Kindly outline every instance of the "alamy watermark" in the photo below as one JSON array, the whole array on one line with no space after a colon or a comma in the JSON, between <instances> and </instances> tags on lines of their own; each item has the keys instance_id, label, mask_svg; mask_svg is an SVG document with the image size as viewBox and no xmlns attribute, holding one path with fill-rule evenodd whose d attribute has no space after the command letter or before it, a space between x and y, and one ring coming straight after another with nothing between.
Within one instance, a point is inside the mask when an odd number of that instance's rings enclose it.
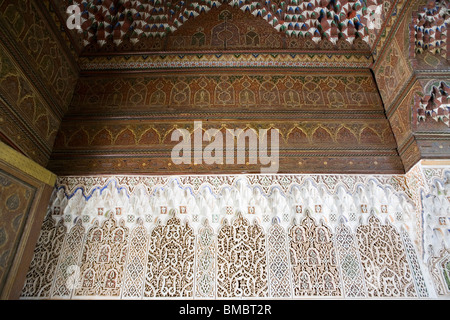
<instances>
[{"instance_id":1,"label":"alamy watermark","mask_svg":"<svg viewBox=\"0 0 450 320\"><path fill-rule=\"evenodd\" d=\"M172 133L171 140L179 143L172 149L171 156L172 162L176 165L200 165L204 164L209 165L232 165L236 164L255 165L259 164L261 173L277 173L279 168L279 132L275 129L259 129L258 132L252 128L240 129L225 129L223 133L220 129L211 128L207 130L203 130L203 125L202 121L195 121L193 133L186 129L175 129ZM204 142L208 143L204 148Z\"/></svg>"},{"instance_id":2,"label":"alamy watermark","mask_svg":"<svg viewBox=\"0 0 450 320\"><path fill-rule=\"evenodd\" d=\"M67 8L66 13L70 15L66 22L67 28L70 30L76 29L81 30L81 10L79 6L77 5L72 5Z\"/></svg>"},{"instance_id":3,"label":"alamy watermark","mask_svg":"<svg viewBox=\"0 0 450 320\"><path fill-rule=\"evenodd\" d=\"M382 25L382 10L383 6L382 4L380 5L372 5L368 7L369 16L367 28L370 30L377 30L381 29Z\"/></svg>"}]
</instances>

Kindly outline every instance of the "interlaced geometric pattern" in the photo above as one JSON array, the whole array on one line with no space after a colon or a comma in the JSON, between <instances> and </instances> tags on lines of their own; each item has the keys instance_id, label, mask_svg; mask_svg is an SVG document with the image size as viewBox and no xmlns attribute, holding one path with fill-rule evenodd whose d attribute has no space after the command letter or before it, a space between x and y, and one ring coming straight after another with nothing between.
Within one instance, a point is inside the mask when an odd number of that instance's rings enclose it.
<instances>
[{"instance_id":1,"label":"interlaced geometric pattern","mask_svg":"<svg viewBox=\"0 0 450 320\"><path fill-rule=\"evenodd\" d=\"M52 285L51 296L55 298L66 298L71 297L73 290L77 285L76 281L79 279L78 270L78 263L81 257L83 245L83 241L85 233L85 229L82 225L82 220L78 219L75 225L66 236L59 260L58 267L56 271L54 284Z\"/></svg>"},{"instance_id":2,"label":"interlaced geometric pattern","mask_svg":"<svg viewBox=\"0 0 450 320\"><path fill-rule=\"evenodd\" d=\"M450 221L450 170L443 165L438 167L427 167L423 170L424 180L424 186L428 187L425 194L421 194L422 208L422 215L424 223L424 233L423 235L425 252L422 260L425 262L433 281L433 285L427 282L429 291L431 297L434 287L437 296L443 296L450 297L450 277L449 272L450 248L448 240L450 235L449 229Z\"/></svg>"},{"instance_id":3,"label":"interlaced geometric pattern","mask_svg":"<svg viewBox=\"0 0 450 320\"><path fill-rule=\"evenodd\" d=\"M294 296L342 296L341 287L337 262L334 246L332 241L330 229L322 223L318 227L308 211L306 216L302 221L300 225L295 225L290 228L290 240L291 259L294 283Z\"/></svg>"},{"instance_id":4,"label":"interlaced geometric pattern","mask_svg":"<svg viewBox=\"0 0 450 320\"><path fill-rule=\"evenodd\" d=\"M196 290L195 295L198 297L213 298L215 295L215 254L216 256L215 239L214 230L210 227L207 219L205 219L204 225L200 228L197 239L197 250L196 273Z\"/></svg>"},{"instance_id":5,"label":"interlaced geometric pattern","mask_svg":"<svg viewBox=\"0 0 450 320\"><path fill-rule=\"evenodd\" d=\"M34 251L34 256L27 274L24 288L22 294L25 297L41 297L39 298L49 297L53 277L56 269L61 248L63 244L66 229L63 223L63 219L60 219L57 225L51 215L46 215L38 241Z\"/></svg>"},{"instance_id":6,"label":"interlaced geometric pattern","mask_svg":"<svg viewBox=\"0 0 450 320\"><path fill-rule=\"evenodd\" d=\"M443 56L443 57L448 59L449 55L448 49L447 28L450 21L450 2L447 0L434 0L432 1L423 1L423 3L427 5L420 6L417 15L413 17L414 34L415 42L415 50L416 54L422 54L426 52Z\"/></svg>"},{"instance_id":7,"label":"interlaced geometric pattern","mask_svg":"<svg viewBox=\"0 0 450 320\"><path fill-rule=\"evenodd\" d=\"M130 243L124 280L122 296L124 298L137 298L142 295L146 264L147 264L147 260L148 242L149 236L146 229L143 225L143 221L138 218L138 225L132 231L130 238Z\"/></svg>"},{"instance_id":8,"label":"interlaced geometric pattern","mask_svg":"<svg viewBox=\"0 0 450 320\"><path fill-rule=\"evenodd\" d=\"M405 245L405 248L409 263L412 271L417 292L419 297L428 297L429 295L425 280L423 276L417 256L412 243L408 234L405 230L401 230L401 236Z\"/></svg>"},{"instance_id":9,"label":"interlaced geometric pattern","mask_svg":"<svg viewBox=\"0 0 450 320\"><path fill-rule=\"evenodd\" d=\"M108 218L100 226L98 220L95 221L93 226L88 232L87 237L82 256L80 275L81 275L81 288L77 288L75 292L75 296L95 296L116 297L120 296L120 290L122 282L123 273L128 246L128 230L123 219L120 219L119 225L111 213Z\"/></svg>"},{"instance_id":10,"label":"interlaced geometric pattern","mask_svg":"<svg viewBox=\"0 0 450 320\"><path fill-rule=\"evenodd\" d=\"M265 236L262 227L258 225L256 221L252 224L239 213L237 217L230 226L226 218L218 233L217 248L217 297L266 297L268 289L266 265L266 249Z\"/></svg>"},{"instance_id":11,"label":"interlaced geometric pattern","mask_svg":"<svg viewBox=\"0 0 450 320\"><path fill-rule=\"evenodd\" d=\"M182 225L179 218L173 216L168 220L166 225L159 225L151 232L148 253L147 271L145 279L144 297L193 297L194 287L194 254L195 238L193 230L188 223Z\"/></svg>"},{"instance_id":12,"label":"interlaced geometric pattern","mask_svg":"<svg viewBox=\"0 0 450 320\"><path fill-rule=\"evenodd\" d=\"M386 298L446 296L450 294L450 252L447 248L427 254L425 263L416 252L421 240L416 237L415 224L407 224L411 217L407 204L399 205L403 198L390 196L388 201L382 195L393 190L376 188L378 203L365 195L373 195L375 191L339 187L340 181L322 175L329 185L335 182L336 187L329 197L324 193L317 192L314 185L305 184L300 193L290 192L291 177L277 178L282 194L274 192L272 176L264 176L258 182L262 189L250 189L229 178L219 177L215 180L191 177L185 181L193 192L185 192L167 180L155 181L152 185L172 186L162 192L143 192L137 184L140 180L126 182L135 187L129 194L123 193L125 183L112 186L84 199L73 185L71 190L80 196L61 197L50 205L49 212L54 213L44 223L22 294L22 299L52 298L57 299L96 298L129 299L174 298L248 298L268 297L290 299L308 297ZM94 179L85 179L84 190L97 189ZM267 201L254 201L253 197L265 195L254 190L266 190ZM220 196L232 194L236 201L222 202ZM222 193L219 185L232 186L231 193ZM186 195L190 197L175 205L170 202ZM437 218L436 223L444 229L447 222ZM424 267L430 271L431 280L423 276ZM353 181L346 180L349 186L360 178L355 176ZM341 201L339 206L330 205L337 199ZM440 188L445 204L447 195ZM208 189L203 189L204 181L208 181ZM427 245L437 241L427 238ZM223 206L215 208L215 201ZM103 186L110 180L104 178Z\"/></svg>"},{"instance_id":13,"label":"interlaced geometric pattern","mask_svg":"<svg viewBox=\"0 0 450 320\"><path fill-rule=\"evenodd\" d=\"M441 296L450 296L450 249L442 248L440 252L435 256L430 257L428 263L432 278L433 278L437 293Z\"/></svg>"},{"instance_id":14,"label":"interlaced geometric pattern","mask_svg":"<svg viewBox=\"0 0 450 320\"><path fill-rule=\"evenodd\" d=\"M266 297L287 298L307 296L343 296L351 298L372 297L429 297L428 291L414 247L405 230L399 233L390 224L382 225L376 216L370 216L368 225L359 225L355 237L342 218L333 235L330 228L322 223L317 225L309 212L299 225L292 225L288 233L275 217L266 237L256 218L252 224L239 213L231 224L225 218L216 234L206 218L202 224L196 237L188 223L183 224L174 216L170 217L165 225L160 222L150 231L139 217L128 239L128 230L122 219L119 226L111 215L102 225L96 220L87 235L80 218L67 234L62 218L56 226L53 219L46 219L22 296L26 298L72 298L72 296L93 297L99 296L134 299L158 297L198 297L205 298L238 297ZM434 263L433 270L440 270L433 274L443 285L439 292L450 291L449 259L445 255ZM51 267L43 268L43 262Z\"/></svg>"},{"instance_id":15,"label":"interlaced geometric pattern","mask_svg":"<svg viewBox=\"0 0 450 320\"><path fill-rule=\"evenodd\" d=\"M277 219L274 219L273 226L269 229L268 234L267 248L268 254L269 289L270 295L272 297L286 298L292 296L289 255L288 245L288 236L283 227L279 224Z\"/></svg>"},{"instance_id":16,"label":"interlaced geometric pattern","mask_svg":"<svg viewBox=\"0 0 450 320\"><path fill-rule=\"evenodd\" d=\"M351 229L347 226L342 221L336 229L335 240L336 249L341 270L343 289L346 296L354 298L367 296L367 291L365 285L364 277L362 272L358 248L355 242L354 236L351 231Z\"/></svg>"},{"instance_id":17,"label":"interlaced geometric pattern","mask_svg":"<svg viewBox=\"0 0 450 320\"><path fill-rule=\"evenodd\" d=\"M159 1L155 0L101 1L67 0L67 5L77 5L82 13L82 25L78 32L83 36L83 44L97 43L102 46L113 41L116 46L126 40L134 44L148 37L162 37L179 29L183 24L225 3L265 20L274 28L291 36L312 38L316 42L325 39L335 42L341 38L351 43L358 37L369 43L369 33L377 33L381 28L381 22L383 6L389 7L389 1L375 0L347 0L325 1L321 0L303 1L294 0L282 1L247 1L227 0ZM202 37L195 41L202 42Z\"/></svg>"},{"instance_id":18,"label":"interlaced geometric pattern","mask_svg":"<svg viewBox=\"0 0 450 320\"><path fill-rule=\"evenodd\" d=\"M369 297L416 297L417 295L413 281L413 277L406 255L404 246L400 235L391 224L382 225L380 221L375 215L371 215L368 220L368 224L359 226L356 233L359 245L361 260L364 271L367 289Z\"/></svg>"},{"instance_id":19,"label":"interlaced geometric pattern","mask_svg":"<svg viewBox=\"0 0 450 320\"><path fill-rule=\"evenodd\" d=\"M422 97L416 99L416 104L418 105L417 112L417 120L419 125L423 121L427 121L427 118L431 118L435 121L442 122L450 128L450 88L448 84L444 82L440 82L440 84L433 85L430 91L430 94L426 94Z\"/></svg>"}]
</instances>

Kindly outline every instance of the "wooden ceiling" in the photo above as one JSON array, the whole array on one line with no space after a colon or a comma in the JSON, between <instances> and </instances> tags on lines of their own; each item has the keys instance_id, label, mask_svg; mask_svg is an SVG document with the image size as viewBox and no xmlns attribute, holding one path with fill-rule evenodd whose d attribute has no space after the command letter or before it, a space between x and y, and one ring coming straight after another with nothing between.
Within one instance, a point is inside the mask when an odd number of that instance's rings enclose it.
<instances>
[{"instance_id":1,"label":"wooden ceiling","mask_svg":"<svg viewBox=\"0 0 450 320\"><path fill-rule=\"evenodd\" d=\"M375 43L380 30L391 9L391 1L375 0L323 0L301 1L297 0L279 1L197 0L193 1L127 0L109 0L89 1L76 0L66 1L66 6L71 5L77 6L81 13L81 27L72 32L78 51L87 53L110 52L144 52L161 51L249 49L253 50L285 49L370 51ZM62 17L68 18L69 14L61 11Z\"/></svg>"},{"instance_id":2,"label":"wooden ceiling","mask_svg":"<svg viewBox=\"0 0 450 320\"><path fill-rule=\"evenodd\" d=\"M171 152L175 144L170 138L175 129L185 129L193 137L196 131L195 121L203 121L201 130L216 129L223 133L238 129L248 129L257 132L262 129L275 129L280 135L279 173L402 173L426 154L424 146L437 137L422 136L418 141L414 132L429 126L434 131L447 132L448 127L429 122L417 130L417 114L407 115L410 109L422 110L430 98L421 104L415 100L406 108L398 108L403 99L415 97L431 78L441 87L446 76L441 70L448 62L444 44L423 36L425 29L435 28L428 23L422 24L424 29L410 28L411 15L426 20L447 4L440 1L433 3L438 9L416 6L412 8L404 1L355 0L271 1L67 1L56 4L53 0L43 1L60 35L61 41L66 43L80 72L78 83L56 139L48 168L58 174L126 173L159 174L229 173L255 173L260 171L262 164L253 162L177 165L172 161ZM69 16L66 10L69 5L77 5L81 10L81 30L69 30L63 25ZM419 74L413 67L421 64L434 68L432 78L426 73ZM445 150L450 141L441 135L437 149ZM429 54L439 62L430 62ZM436 18L436 28L443 26Z\"/></svg>"}]
</instances>

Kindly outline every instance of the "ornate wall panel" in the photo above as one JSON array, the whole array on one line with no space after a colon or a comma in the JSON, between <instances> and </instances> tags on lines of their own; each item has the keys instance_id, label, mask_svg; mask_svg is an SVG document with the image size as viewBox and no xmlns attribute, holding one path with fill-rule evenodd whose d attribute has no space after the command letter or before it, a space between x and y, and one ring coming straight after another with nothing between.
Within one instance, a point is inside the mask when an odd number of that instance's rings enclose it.
<instances>
[{"instance_id":1,"label":"ornate wall panel","mask_svg":"<svg viewBox=\"0 0 450 320\"><path fill-rule=\"evenodd\" d=\"M273 222L273 226L269 229L267 237L267 246L268 256L267 264L269 284L269 296L277 298L287 298L292 297L293 290L291 284L292 279L290 261L289 240L288 235L282 226L277 221L276 217Z\"/></svg>"},{"instance_id":2,"label":"ornate wall panel","mask_svg":"<svg viewBox=\"0 0 450 320\"><path fill-rule=\"evenodd\" d=\"M76 68L71 62L71 58L67 56L58 38L53 32L53 27L47 21L45 17L45 12L41 13L40 7L36 1L23 1L19 4L14 1L4 0L0 5L0 21L2 36L2 43L15 58L17 62L44 97L49 109L61 117L67 109L72 96L74 84L78 77Z\"/></svg>"},{"instance_id":3,"label":"ornate wall panel","mask_svg":"<svg viewBox=\"0 0 450 320\"><path fill-rule=\"evenodd\" d=\"M411 63L409 59L409 27L410 17L407 12L401 19L396 29L391 32L389 42L385 43L385 48L382 55L378 57L374 66L374 72L383 102L387 111L391 108L393 103L400 94L410 79L413 75L414 71L411 66Z\"/></svg>"},{"instance_id":4,"label":"ornate wall panel","mask_svg":"<svg viewBox=\"0 0 450 320\"><path fill-rule=\"evenodd\" d=\"M145 272L147 264L148 246L148 242L149 236L146 229L143 225L143 221L139 218L137 222L137 226L132 230L130 237L130 245L128 251L127 263L125 269L125 275L123 284L122 297L125 298L137 298L141 296L144 288L143 287L145 276Z\"/></svg>"},{"instance_id":5,"label":"ornate wall panel","mask_svg":"<svg viewBox=\"0 0 450 320\"><path fill-rule=\"evenodd\" d=\"M310 217L308 210L306 216L299 225L292 226L289 231L290 237L290 247L292 268L294 289L294 296L298 297L303 296L325 296L330 297L342 295L341 282L337 265L337 261L336 252L333 244L331 230L324 224L317 225L314 219Z\"/></svg>"},{"instance_id":6,"label":"ornate wall panel","mask_svg":"<svg viewBox=\"0 0 450 320\"><path fill-rule=\"evenodd\" d=\"M115 299L260 297L291 298L328 296L337 298L440 297L450 296L449 230L450 200L448 164L432 168L417 162L425 158L448 158L450 150L448 88L448 1L363 0L339 1L165 1L20 1L0 0L0 139L40 164L60 175L35 252L22 294L23 299L54 298L111 298ZM186 129L191 136L195 135L194 120L204 120L202 135L207 129L219 129L222 135L234 129L276 129L280 135L279 175L260 175L261 164L174 164L170 153L176 143L170 137L175 129ZM35 222L26 220L43 192L38 185L1 170L0 175L0 288L3 292L22 259L21 233ZM67 6L74 3L83 7L82 31L66 30ZM34 165L22 170L35 175Z\"/></svg>"},{"instance_id":7,"label":"ornate wall panel","mask_svg":"<svg viewBox=\"0 0 450 320\"><path fill-rule=\"evenodd\" d=\"M0 299L19 299L28 273L28 267L32 260L34 253L35 245L38 240L43 221L47 211L47 205L56 181L56 176L19 152L0 142L0 282ZM33 277L31 290L35 289L42 292L36 292L32 294L47 294L48 288L48 271L56 266L55 256L58 256L58 247L52 239L42 239L46 246L54 248L56 252L46 255L40 249L33 273L37 277ZM59 238L54 233L49 236Z\"/></svg>"},{"instance_id":8,"label":"ornate wall panel","mask_svg":"<svg viewBox=\"0 0 450 320\"><path fill-rule=\"evenodd\" d=\"M253 225L239 213L231 224L225 219L218 233L217 240L217 298L236 297L266 297L268 289L267 285L266 254L266 239L262 228L257 223L255 219Z\"/></svg>"},{"instance_id":9,"label":"ornate wall panel","mask_svg":"<svg viewBox=\"0 0 450 320\"><path fill-rule=\"evenodd\" d=\"M75 66L70 62L56 36L53 32L53 28L42 14L36 1L23 1L19 4L15 1L2 1L0 8L0 118L1 127L0 134L2 140L23 153L41 165L46 166L52 150L56 135L62 118L68 107L73 95L73 89L78 77L78 72Z\"/></svg>"},{"instance_id":10,"label":"ornate wall panel","mask_svg":"<svg viewBox=\"0 0 450 320\"><path fill-rule=\"evenodd\" d=\"M401 236L404 243L407 256L413 275L414 279L414 283L416 287L416 291L419 297L428 297L429 295L425 280L423 276L418 258L407 231L403 229L401 231Z\"/></svg>"},{"instance_id":11,"label":"ornate wall panel","mask_svg":"<svg viewBox=\"0 0 450 320\"><path fill-rule=\"evenodd\" d=\"M383 49L377 58L373 68L388 117L397 140L398 147L406 172L422 159L448 159L448 151L450 146L448 124L448 86L445 82L448 78L449 67L446 22L449 18L448 7L448 1L425 1L419 0L413 2L402 9L396 23L395 27L391 30Z\"/></svg>"},{"instance_id":12,"label":"ornate wall panel","mask_svg":"<svg viewBox=\"0 0 450 320\"><path fill-rule=\"evenodd\" d=\"M107 173L112 170L128 174L133 172L147 174L169 172L187 173L200 172L258 172L263 166L259 163L218 163L195 166L191 163L175 165L171 158L171 151L178 142L171 139L175 129L185 129L193 135L196 128L193 121L203 121L202 130L218 129L223 136L237 129L252 129L258 134L260 129L277 130L279 134L280 148L279 172L328 172L332 166L336 172L373 172L400 173L404 170L396 149L395 139L385 113L372 75L367 71L359 71L350 75L340 72L332 72L326 76L319 72L272 72L253 71L231 72L227 71L213 75L209 73L196 73L156 75L120 76L108 79L99 76L83 78L78 84L71 106L71 112L66 118L58 134L49 168L59 174L67 174L92 172Z\"/></svg>"},{"instance_id":13,"label":"ornate wall panel","mask_svg":"<svg viewBox=\"0 0 450 320\"><path fill-rule=\"evenodd\" d=\"M431 273L437 293L441 296L450 296L450 256L448 250L442 249L435 257L431 257L429 261L429 265L430 267Z\"/></svg>"},{"instance_id":14,"label":"ornate wall panel","mask_svg":"<svg viewBox=\"0 0 450 320\"><path fill-rule=\"evenodd\" d=\"M361 260L364 272L369 297L416 297L417 295L413 280L413 275L409 266L403 242L400 235L391 224L381 224L381 222L376 216L371 215L368 220L368 224L359 226L357 229L356 235L359 244Z\"/></svg>"},{"instance_id":15,"label":"ornate wall panel","mask_svg":"<svg viewBox=\"0 0 450 320\"><path fill-rule=\"evenodd\" d=\"M76 223L67 234L60 254L57 271L55 271L54 282L52 285L51 294L51 298L71 298L74 290L76 288L80 285L79 276L80 276L79 267L83 246L83 242L85 234L85 228L83 227L81 219L77 219Z\"/></svg>"},{"instance_id":16,"label":"ornate wall panel","mask_svg":"<svg viewBox=\"0 0 450 320\"><path fill-rule=\"evenodd\" d=\"M118 223L111 213L101 224L98 220L94 221L93 225L87 234L87 238L83 249L80 272L81 282L80 286L75 291L74 295L81 297L95 296L112 297L119 297L123 278L123 274L128 248L128 242L129 232L122 219Z\"/></svg>"},{"instance_id":17,"label":"ornate wall panel","mask_svg":"<svg viewBox=\"0 0 450 320\"><path fill-rule=\"evenodd\" d=\"M209 224L208 220L205 219L203 227L199 228L197 239L197 254L196 263L195 296L203 298L214 298L216 290L215 286L216 280L216 256L217 252L216 245L216 239L213 228Z\"/></svg>"},{"instance_id":18,"label":"ornate wall panel","mask_svg":"<svg viewBox=\"0 0 450 320\"><path fill-rule=\"evenodd\" d=\"M82 78L75 89L75 95L70 107L70 112L77 114L100 114L104 112L118 114L122 111L133 112L171 113L177 110L212 110L226 107L230 111L242 105L249 107L274 111L282 109L297 110L351 110L380 111L382 104L374 80L369 72L365 71L354 72L350 75L343 72L331 72L326 75L320 72L289 72L284 70L272 72L221 72L213 76L207 72L181 75L174 73L159 75L120 76L113 79L100 76ZM255 105L250 104L250 96L254 101ZM233 110L242 112L246 110Z\"/></svg>"},{"instance_id":19,"label":"ornate wall panel","mask_svg":"<svg viewBox=\"0 0 450 320\"><path fill-rule=\"evenodd\" d=\"M376 70L377 83L380 89L381 95L386 106L389 107L397 96L398 93L408 81L412 74L411 68L408 64L408 61L396 40L394 39L392 43L391 48L387 51L385 59L380 65L378 70Z\"/></svg>"},{"instance_id":20,"label":"ornate wall panel","mask_svg":"<svg viewBox=\"0 0 450 320\"><path fill-rule=\"evenodd\" d=\"M147 270L145 280L144 297L193 297L194 289L194 268L195 238L193 230L188 223L182 225L179 218L175 217L172 211L171 216L166 225L157 225L151 232L148 250L148 255Z\"/></svg>"},{"instance_id":21,"label":"ornate wall panel","mask_svg":"<svg viewBox=\"0 0 450 320\"><path fill-rule=\"evenodd\" d=\"M393 132L396 139L399 150L403 151L404 146L409 142L413 134L412 126L413 118L413 106L415 103L415 98L416 92L421 90L421 87L419 83L416 83L409 93L402 101L398 106L390 115L389 120L392 126ZM404 165L411 166L410 164L406 164Z\"/></svg>"},{"instance_id":22,"label":"ornate wall panel","mask_svg":"<svg viewBox=\"0 0 450 320\"><path fill-rule=\"evenodd\" d=\"M4 47L0 44L0 92L1 124L2 122L1 134L5 136L25 154L38 163L42 165L46 165L52 149L61 120L58 116L47 104L40 93L27 78L22 72Z\"/></svg>"},{"instance_id":23,"label":"ornate wall panel","mask_svg":"<svg viewBox=\"0 0 450 320\"><path fill-rule=\"evenodd\" d=\"M25 134L21 127L14 125L17 118L8 113L7 108L3 101L0 100L0 123L2 127L0 135L1 142L6 144L25 155L31 155L28 157L32 157L37 164L43 165L48 163L48 152L37 147L35 137ZM16 141L21 143L16 145ZM16 146L20 144L20 148Z\"/></svg>"},{"instance_id":24,"label":"ornate wall panel","mask_svg":"<svg viewBox=\"0 0 450 320\"><path fill-rule=\"evenodd\" d=\"M57 269L58 262L66 232L66 228L62 219L57 222L49 215L47 215L42 227L41 233L34 251L34 255L23 290L23 296L28 297L46 298L50 297L52 282L52 280Z\"/></svg>"},{"instance_id":25,"label":"ornate wall panel","mask_svg":"<svg viewBox=\"0 0 450 320\"><path fill-rule=\"evenodd\" d=\"M449 252L448 254L449 242L449 235L448 226L450 222L450 172L445 162L441 164L438 162L423 166L423 177L424 182L418 190L422 203L424 227L424 244L425 250L423 257L426 262L429 269L435 290L439 296L450 296L448 270Z\"/></svg>"},{"instance_id":26,"label":"ornate wall panel","mask_svg":"<svg viewBox=\"0 0 450 320\"><path fill-rule=\"evenodd\" d=\"M275 298L328 297L342 298L435 297L433 288L446 285L442 259L438 254L422 256L422 231L429 226L416 222L416 201L427 184L403 176L325 175L285 175L191 176L96 176L60 177L48 210L58 220L64 217L64 227L68 230L54 260L58 262L52 277L46 278L30 271L28 283L46 279L42 286L51 288L45 298L73 298L102 297L118 299L187 298L226 298L271 297ZM422 181L433 181L442 171L427 169ZM25 289L22 299L39 298L38 293ZM433 240L425 233L426 245ZM124 240L114 242L114 236ZM36 255L33 265L40 261Z\"/></svg>"},{"instance_id":27,"label":"ornate wall panel","mask_svg":"<svg viewBox=\"0 0 450 320\"><path fill-rule=\"evenodd\" d=\"M357 244L354 235L349 227L345 225L345 220L342 219L336 229L336 233L334 237L338 261L341 266L341 270L342 288L345 296L353 298L363 298L367 297L367 289L366 287Z\"/></svg>"},{"instance_id":28,"label":"ornate wall panel","mask_svg":"<svg viewBox=\"0 0 450 320\"><path fill-rule=\"evenodd\" d=\"M14 254L19 244L21 235L34 197L36 192L36 188L16 178L3 170L0 170L0 247L1 251L0 258L0 288L3 288L14 258ZM46 286L49 283L45 282Z\"/></svg>"}]
</instances>

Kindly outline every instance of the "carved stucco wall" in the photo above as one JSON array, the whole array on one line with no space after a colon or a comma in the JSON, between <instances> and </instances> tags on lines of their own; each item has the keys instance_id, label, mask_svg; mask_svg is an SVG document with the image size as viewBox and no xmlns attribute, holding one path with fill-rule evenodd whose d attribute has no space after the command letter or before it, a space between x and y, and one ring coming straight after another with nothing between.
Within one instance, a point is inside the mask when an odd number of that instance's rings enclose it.
<instances>
[{"instance_id":1,"label":"carved stucco wall","mask_svg":"<svg viewBox=\"0 0 450 320\"><path fill-rule=\"evenodd\" d=\"M157 176L87 176L59 177L21 298L109 298L138 299L182 297L192 298L257 297L299 298L304 297L369 298L397 297L424 298L448 297L448 219L450 215L448 166L436 167L418 164L407 175L315 175Z\"/></svg>"}]
</instances>

